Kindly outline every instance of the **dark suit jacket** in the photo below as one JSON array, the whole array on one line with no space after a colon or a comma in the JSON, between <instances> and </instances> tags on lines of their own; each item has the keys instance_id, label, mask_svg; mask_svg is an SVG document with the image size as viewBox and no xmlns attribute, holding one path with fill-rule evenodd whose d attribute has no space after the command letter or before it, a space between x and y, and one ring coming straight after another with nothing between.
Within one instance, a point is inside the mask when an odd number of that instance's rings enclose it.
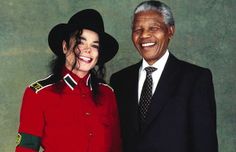
<instances>
[{"instance_id":1,"label":"dark suit jacket","mask_svg":"<svg viewBox=\"0 0 236 152\"><path fill-rule=\"evenodd\" d=\"M116 73L111 76L111 85L114 89L117 97L118 105L120 116L124 152L218 152L218 147L216 131L216 109L212 76L210 70L179 60L170 54L154 94L152 98L152 102L146 118L146 122L142 124L142 130L139 126L138 115L138 75L141 62L126 68Z\"/></svg>"}]
</instances>

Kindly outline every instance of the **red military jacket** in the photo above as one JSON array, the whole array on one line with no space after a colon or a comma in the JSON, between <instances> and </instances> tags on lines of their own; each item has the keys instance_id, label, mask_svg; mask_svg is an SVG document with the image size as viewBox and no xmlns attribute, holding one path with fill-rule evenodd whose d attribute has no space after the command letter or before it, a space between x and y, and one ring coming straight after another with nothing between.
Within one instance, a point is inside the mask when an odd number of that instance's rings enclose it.
<instances>
[{"instance_id":1,"label":"red military jacket","mask_svg":"<svg viewBox=\"0 0 236 152\"><path fill-rule=\"evenodd\" d=\"M48 82L49 78L35 82L26 89L23 98L20 116L20 121L18 137L18 144L16 148L16 152L33 152L38 151L40 146L44 149L44 152L121 152L121 146L119 122L115 96L112 89L106 84L100 83L99 86L100 96L98 99L98 105L93 100L91 88L89 81L91 75L88 75L81 79L69 71L65 69L63 73L65 78L58 83L54 84ZM55 88L61 88L61 92L56 92Z\"/></svg>"}]
</instances>

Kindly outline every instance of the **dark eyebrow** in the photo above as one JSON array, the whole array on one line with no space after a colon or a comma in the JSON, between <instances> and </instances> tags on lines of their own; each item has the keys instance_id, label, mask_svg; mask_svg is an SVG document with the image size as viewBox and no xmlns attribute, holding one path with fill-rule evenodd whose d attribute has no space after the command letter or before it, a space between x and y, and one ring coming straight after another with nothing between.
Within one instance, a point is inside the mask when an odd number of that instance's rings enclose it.
<instances>
[{"instance_id":1,"label":"dark eyebrow","mask_svg":"<svg viewBox=\"0 0 236 152\"><path fill-rule=\"evenodd\" d=\"M87 39L83 37L81 36L80 35L79 39L84 40L85 40Z\"/></svg>"},{"instance_id":2,"label":"dark eyebrow","mask_svg":"<svg viewBox=\"0 0 236 152\"><path fill-rule=\"evenodd\" d=\"M80 37L81 40L85 40L87 39L81 36ZM99 43L99 41L93 41L93 43Z\"/></svg>"},{"instance_id":3,"label":"dark eyebrow","mask_svg":"<svg viewBox=\"0 0 236 152\"><path fill-rule=\"evenodd\" d=\"M152 23L151 26L161 26L161 24L159 23Z\"/></svg>"}]
</instances>

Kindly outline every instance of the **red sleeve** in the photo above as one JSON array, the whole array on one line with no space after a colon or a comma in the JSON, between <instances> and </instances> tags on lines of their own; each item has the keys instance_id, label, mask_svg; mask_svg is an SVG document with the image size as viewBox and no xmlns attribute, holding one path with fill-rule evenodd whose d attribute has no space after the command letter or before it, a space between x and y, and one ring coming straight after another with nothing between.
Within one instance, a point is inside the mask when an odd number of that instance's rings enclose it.
<instances>
[{"instance_id":1,"label":"red sleeve","mask_svg":"<svg viewBox=\"0 0 236 152\"><path fill-rule=\"evenodd\" d=\"M20 147L22 146L18 146L17 145L16 150L15 152L38 152L36 151L28 148Z\"/></svg>"},{"instance_id":2,"label":"red sleeve","mask_svg":"<svg viewBox=\"0 0 236 152\"><path fill-rule=\"evenodd\" d=\"M120 129L120 124L118 111L117 106L116 99L114 93L112 93L111 98L112 99L111 102L113 120L112 127L113 125L112 133L113 137L112 148L111 152L121 152L122 150L121 138Z\"/></svg>"},{"instance_id":3,"label":"red sleeve","mask_svg":"<svg viewBox=\"0 0 236 152\"><path fill-rule=\"evenodd\" d=\"M31 148L27 147L27 144L25 147L25 143L28 143L33 142L32 144L40 145L39 141L40 141L42 135L44 123L43 113L42 106L42 102L39 95L35 93L32 89L28 88L25 91L21 107L20 116L20 123L18 133L19 131L19 137L21 133L22 134L27 135L27 137L33 137L31 138L23 138L26 136L21 136L23 137L18 140L18 144L16 148L16 152L34 152L36 151ZM30 139L38 139L36 140L28 140Z\"/></svg>"}]
</instances>

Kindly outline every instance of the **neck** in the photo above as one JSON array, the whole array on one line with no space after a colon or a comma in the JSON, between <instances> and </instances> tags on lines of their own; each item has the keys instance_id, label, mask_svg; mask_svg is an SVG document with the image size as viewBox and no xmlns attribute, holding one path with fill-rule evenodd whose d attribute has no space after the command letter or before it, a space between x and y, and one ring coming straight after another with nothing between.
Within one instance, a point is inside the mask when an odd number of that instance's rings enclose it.
<instances>
[{"instance_id":1,"label":"neck","mask_svg":"<svg viewBox=\"0 0 236 152\"><path fill-rule=\"evenodd\" d=\"M81 78L85 77L88 73L86 70L86 72L74 69L73 68L72 73L73 73L79 77L80 78Z\"/></svg>"}]
</instances>

